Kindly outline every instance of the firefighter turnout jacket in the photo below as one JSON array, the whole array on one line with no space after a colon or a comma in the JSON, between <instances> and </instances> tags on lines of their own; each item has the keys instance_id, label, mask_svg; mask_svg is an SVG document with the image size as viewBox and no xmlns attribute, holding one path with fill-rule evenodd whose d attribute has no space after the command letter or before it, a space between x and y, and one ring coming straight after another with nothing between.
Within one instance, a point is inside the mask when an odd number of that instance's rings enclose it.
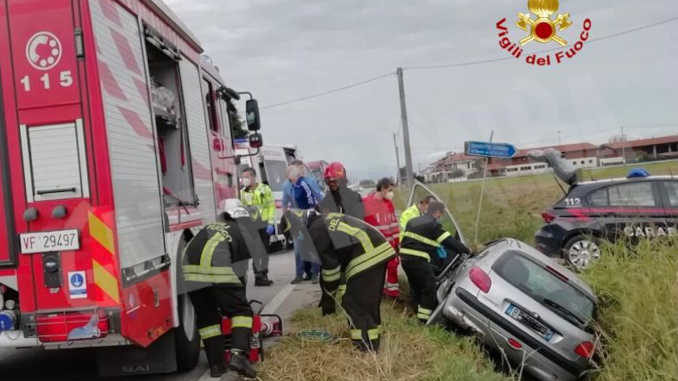
<instances>
[{"instance_id":1,"label":"firefighter turnout jacket","mask_svg":"<svg viewBox=\"0 0 678 381\"><path fill-rule=\"evenodd\" d=\"M245 274L236 275L231 264L251 258L249 250L236 222L232 220L225 223L214 223L206 226L194 237L190 241L184 251L183 273L185 282L191 282L215 284L230 284L244 286L239 278Z\"/></svg>"},{"instance_id":2,"label":"firefighter turnout jacket","mask_svg":"<svg viewBox=\"0 0 678 381\"><path fill-rule=\"evenodd\" d=\"M446 231L436 219L429 215L424 215L410 220L403 235L400 252L403 268L410 284L417 310L417 318L426 323L437 304L436 297L434 267L444 267L437 253L439 246L458 254L469 253L469 249L462 243L456 240L450 233Z\"/></svg>"},{"instance_id":3,"label":"firefighter turnout jacket","mask_svg":"<svg viewBox=\"0 0 678 381\"><path fill-rule=\"evenodd\" d=\"M381 329L380 304L387 262L395 257L395 251L379 232L362 221L337 213L331 213L327 215L315 215L309 219L309 231L321 261L321 286L323 290L321 305L324 314L333 313L335 309L335 301L341 292L340 284L345 282L345 291L340 301L341 305L350 317L351 337L356 346L364 350L378 350Z\"/></svg>"},{"instance_id":4,"label":"firefighter turnout jacket","mask_svg":"<svg viewBox=\"0 0 678 381\"><path fill-rule=\"evenodd\" d=\"M365 219L365 211L362 199L359 193L352 190L343 185L336 191L329 190L326 194L324 199L319 203L318 208L323 214L332 213L340 213L352 216L359 219Z\"/></svg>"},{"instance_id":5,"label":"firefighter turnout jacket","mask_svg":"<svg viewBox=\"0 0 678 381\"><path fill-rule=\"evenodd\" d=\"M251 217L255 220L259 220L270 225L275 224L275 201L271 189L268 185L262 183L253 189L245 188L241 190L241 202L246 206L255 206L259 214Z\"/></svg>"},{"instance_id":6,"label":"firefighter turnout jacket","mask_svg":"<svg viewBox=\"0 0 678 381\"><path fill-rule=\"evenodd\" d=\"M227 220L226 222L209 224L190 240L183 253L182 264L183 278L196 311L196 321L199 333L204 343L210 366L223 364L225 343L221 328L222 315L230 317L232 322L231 349L242 352L249 351L249 338L252 327L252 311L246 298L244 279L244 274L236 274L232 265L237 262L249 259L250 255L244 237L236 220Z\"/></svg>"},{"instance_id":7,"label":"firefighter turnout jacket","mask_svg":"<svg viewBox=\"0 0 678 381\"><path fill-rule=\"evenodd\" d=\"M407 223L412 219L421 216L421 213L416 203L408 208L401 214L400 219L400 242L404 238L402 234L406 231Z\"/></svg>"},{"instance_id":8,"label":"firefighter turnout jacket","mask_svg":"<svg viewBox=\"0 0 678 381\"><path fill-rule=\"evenodd\" d=\"M407 224L406 231L402 233L401 247L400 252L402 255L415 256L423 259L430 263L437 257L436 251L439 247L443 247L448 250L458 254L469 253L469 249L464 245L453 237L451 233L445 231L441 224L433 217L428 215L424 215L410 220Z\"/></svg>"}]
</instances>

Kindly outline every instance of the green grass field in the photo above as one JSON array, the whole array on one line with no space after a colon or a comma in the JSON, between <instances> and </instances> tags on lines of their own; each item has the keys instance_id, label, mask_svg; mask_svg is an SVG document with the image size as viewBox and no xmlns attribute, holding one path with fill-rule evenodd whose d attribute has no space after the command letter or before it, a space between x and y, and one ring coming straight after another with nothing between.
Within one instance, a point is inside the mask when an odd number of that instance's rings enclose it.
<instances>
[{"instance_id":1,"label":"green grass field","mask_svg":"<svg viewBox=\"0 0 678 381\"><path fill-rule=\"evenodd\" d=\"M379 355L367 355L351 350L346 322L342 316L322 317L317 307L300 310L288 326L288 336L270 352L266 362L259 368L262 380L381 380L385 381L416 380L508 380L517 378L512 374L496 371L496 367L472 338L457 335L439 328L421 327L404 304L385 301L381 304L385 335ZM632 252L621 244L604 246L602 260L582 275L601 299L597 327L603 346L599 348L592 380L603 381L649 380L678 381L678 263L677 242L658 244L644 242ZM514 237L532 244L535 231L543 224L540 213L563 195L551 174L527 177L488 179L477 242L481 243L503 237ZM473 241L473 229L480 192L481 182L432 185L432 189L448 204L469 241ZM305 342L293 335L301 329L326 329L339 339L332 343ZM592 176L597 179L624 176L631 167L601 169L584 173L585 180ZM642 165L653 174L678 174L678 161ZM400 193L395 200L400 211L406 202Z\"/></svg>"},{"instance_id":2,"label":"green grass field","mask_svg":"<svg viewBox=\"0 0 678 381\"><path fill-rule=\"evenodd\" d=\"M468 243L475 246L503 237L510 237L534 244L534 233L544 224L540 213L564 196L552 174L543 174L530 176L495 178L487 178L485 186L485 191L480 218L477 241L474 241L475 235L474 227L481 193L482 182L478 181L444 184L431 184L431 188L446 204L457 220ZM631 165L624 167L604 168L580 171L580 177L584 180L623 177L633 168L641 165ZM678 161L666 161L668 162L645 163L641 166L654 175L664 175L675 174L678 178ZM398 192L395 200L397 209L401 211L407 202L408 192Z\"/></svg>"}]
</instances>

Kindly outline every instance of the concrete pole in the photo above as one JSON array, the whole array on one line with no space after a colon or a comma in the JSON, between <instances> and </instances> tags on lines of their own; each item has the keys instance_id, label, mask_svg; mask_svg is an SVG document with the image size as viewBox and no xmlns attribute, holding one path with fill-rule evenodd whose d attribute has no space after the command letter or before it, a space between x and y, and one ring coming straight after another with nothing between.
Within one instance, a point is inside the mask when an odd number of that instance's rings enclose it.
<instances>
[{"instance_id":1,"label":"concrete pole","mask_svg":"<svg viewBox=\"0 0 678 381\"><path fill-rule=\"evenodd\" d=\"M397 134L393 133L394 144L395 150L397 169L396 181L399 185L401 181L400 169L402 167L400 166L399 153L399 148L397 142Z\"/></svg>"},{"instance_id":2,"label":"concrete pole","mask_svg":"<svg viewBox=\"0 0 678 381\"><path fill-rule=\"evenodd\" d=\"M624 135L624 126L620 127L621 131L622 148L623 164L626 164L626 155L625 151L626 143L626 138Z\"/></svg>"},{"instance_id":3,"label":"concrete pole","mask_svg":"<svg viewBox=\"0 0 678 381\"><path fill-rule=\"evenodd\" d=\"M412 186L414 178L413 170L412 155L411 151L409 130L407 112L403 75L403 70L400 66L396 71L398 80L401 115L403 133L405 157L406 173L406 182L408 187Z\"/></svg>"}]
</instances>

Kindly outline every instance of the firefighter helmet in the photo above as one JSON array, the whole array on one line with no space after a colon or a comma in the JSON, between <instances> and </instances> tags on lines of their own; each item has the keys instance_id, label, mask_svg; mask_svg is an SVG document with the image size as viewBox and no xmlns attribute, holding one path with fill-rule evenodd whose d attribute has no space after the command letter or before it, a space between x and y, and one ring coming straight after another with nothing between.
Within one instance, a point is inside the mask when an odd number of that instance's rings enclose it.
<instances>
[{"instance_id":1,"label":"firefighter helmet","mask_svg":"<svg viewBox=\"0 0 678 381\"><path fill-rule=\"evenodd\" d=\"M251 217L248 211L242 204L241 200L237 199L227 199L224 203L224 212L229 214L232 218L236 219L234 218Z\"/></svg>"},{"instance_id":2,"label":"firefighter helmet","mask_svg":"<svg viewBox=\"0 0 678 381\"><path fill-rule=\"evenodd\" d=\"M341 179L346 179L346 171L343 165L339 162L331 162L327 167L324 172L324 177L325 181L329 181L333 180L335 181Z\"/></svg>"}]
</instances>

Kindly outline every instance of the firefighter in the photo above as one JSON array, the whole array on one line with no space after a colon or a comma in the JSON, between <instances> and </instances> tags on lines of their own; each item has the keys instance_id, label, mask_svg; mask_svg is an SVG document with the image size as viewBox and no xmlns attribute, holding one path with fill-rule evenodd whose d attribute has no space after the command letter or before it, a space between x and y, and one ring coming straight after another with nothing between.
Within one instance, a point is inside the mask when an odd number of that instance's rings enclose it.
<instances>
[{"instance_id":1,"label":"firefighter","mask_svg":"<svg viewBox=\"0 0 678 381\"><path fill-rule=\"evenodd\" d=\"M403 237L403 233L405 232L407 224L411 219L424 215L426 212L430 201L436 200L434 196L429 195L420 200L418 203L411 206L404 211L403 212L400 217L400 240L402 241Z\"/></svg>"},{"instance_id":2,"label":"firefighter","mask_svg":"<svg viewBox=\"0 0 678 381\"><path fill-rule=\"evenodd\" d=\"M462 243L455 239L449 232L445 231L439 221L445 209L444 205L437 201L430 201L425 215L411 219L408 223L401 242L400 254L403 268L407 276L415 305L417 309L417 318L421 321L426 322L437 305L435 290L435 268L442 264L438 254L438 248L443 248L457 254L467 254L471 251Z\"/></svg>"},{"instance_id":3,"label":"firefighter","mask_svg":"<svg viewBox=\"0 0 678 381\"><path fill-rule=\"evenodd\" d=\"M253 168L246 168L242 173L242 184L244 188L241 191L241 200L244 205L256 208L256 214L251 217L259 221L264 225L258 231L265 248L267 249L270 245L270 236L275 234L275 203L271 189L268 185L261 183L257 183L256 172ZM260 259L255 258L252 265L255 276L255 286L269 286L274 282L268 278L268 266L269 262L268 253L266 252L258 258Z\"/></svg>"},{"instance_id":4,"label":"firefighter","mask_svg":"<svg viewBox=\"0 0 678 381\"><path fill-rule=\"evenodd\" d=\"M365 207L365 221L378 229L397 252L399 245L399 224L397 219L392 201L394 194L394 182L389 178L383 178L377 182L376 191L370 194L362 200ZM386 282L384 288L384 294L388 296L396 298L400 295L398 280L398 266L400 262L399 257L397 256L388 262L387 269Z\"/></svg>"},{"instance_id":5,"label":"firefighter","mask_svg":"<svg viewBox=\"0 0 678 381\"><path fill-rule=\"evenodd\" d=\"M322 215L306 210L308 231L321 265L321 285L322 289L321 304L323 315L333 314L338 303L348 315L352 342L361 351L378 351L379 346L381 325L380 308L381 297L387 262L396 255L393 248L378 231L362 221L349 216L337 213ZM346 281L346 291L339 302L337 295L339 286L342 279Z\"/></svg>"},{"instance_id":6,"label":"firefighter","mask_svg":"<svg viewBox=\"0 0 678 381\"><path fill-rule=\"evenodd\" d=\"M365 213L364 208L360 194L348 188L348 184L345 167L337 161L329 164L324 173L324 178L329 190L319 205L319 208L322 213L341 213L352 216L359 219L364 219Z\"/></svg>"},{"instance_id":7,"label":"firefighter","mask_svg":"<svg viewBox=\"0 0 678 381\"><path fill-rule=\"evenodd\" d=\"M237 372L246 377L254 378L257 374L248 359L253 312L246 298L246 291L244 281L245 273L236 273L232 267L235 263L249 259L250 254L246 244L247 235L233 218L249 218L248 212L243 208L239 200L227 200L224 215L225 223L215 223L208 225L189 241L183 253L183 278L197 316L196 320L200 336L203 341L212 377L219 377L227 371L225 363L225 340L221 328L222 315L230 317L232 324L231 348L232 356L227 368Z\"/></svg>"}]
</instances>

